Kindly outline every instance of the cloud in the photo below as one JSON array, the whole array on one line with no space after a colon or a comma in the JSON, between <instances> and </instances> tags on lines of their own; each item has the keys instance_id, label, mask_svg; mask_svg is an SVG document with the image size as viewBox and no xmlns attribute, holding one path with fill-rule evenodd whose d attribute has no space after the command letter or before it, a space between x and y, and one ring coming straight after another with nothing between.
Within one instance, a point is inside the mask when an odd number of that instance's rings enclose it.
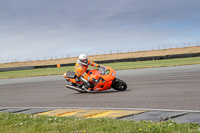
<instances>
[{"instance_id":1,"label":"cloud","mask_svg":"<svg viewBox=\"0 0 200 133\"><path fill-rule=\"evenodd\" d=\"M61 0L57 1L51 0L16 0L0 0L0 32L0 59L11 59L16 58L20 59L29 58L57 56L71 54L71 56L86 52L90 54L102 53L111 49L115 51L122 49L125 50L133 48L133 49L138 50L142 47L149 48L160 43L174 41L174 42L187 41L198 41L200 18L199 0L155 0L151 1L147 0L108 0L110 1L102 0L75 0Z\"/></svg>"}]
</instances>

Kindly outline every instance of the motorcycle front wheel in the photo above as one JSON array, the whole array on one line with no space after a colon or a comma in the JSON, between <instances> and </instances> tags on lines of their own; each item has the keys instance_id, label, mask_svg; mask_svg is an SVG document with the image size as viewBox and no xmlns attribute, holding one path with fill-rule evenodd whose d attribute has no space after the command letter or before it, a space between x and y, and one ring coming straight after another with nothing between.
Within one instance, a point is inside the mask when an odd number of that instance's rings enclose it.
<instances>
[{"instance_id":1,"label":"motorcycle front wheel","mask_svg":"<svg viewBox=\"0 0 200 133\"><path fill-rule=\"evenodd\" d=\"M118 91L125 91L127 89L127 85L123 80L116 78L113 82L111 86L112 88Z\"/></svg>"}]
</instances>

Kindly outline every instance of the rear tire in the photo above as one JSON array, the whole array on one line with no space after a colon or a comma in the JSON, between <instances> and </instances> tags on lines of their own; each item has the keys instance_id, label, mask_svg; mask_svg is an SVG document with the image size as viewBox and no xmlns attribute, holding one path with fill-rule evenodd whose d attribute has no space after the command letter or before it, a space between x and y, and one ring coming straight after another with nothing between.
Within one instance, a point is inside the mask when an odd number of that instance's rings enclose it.
<instances>
[{"instance_id":1,"label":"rear tire","mask_svg":"<svg viewBox=\"0 0 200 133\"><path fill-rule=\"evenodd\" d=\"M116 78L113 82L111 86L112 88L118 91L125 91L127 89L127 85L123 80L119 79Z\"/></svg>"}]
</instances>

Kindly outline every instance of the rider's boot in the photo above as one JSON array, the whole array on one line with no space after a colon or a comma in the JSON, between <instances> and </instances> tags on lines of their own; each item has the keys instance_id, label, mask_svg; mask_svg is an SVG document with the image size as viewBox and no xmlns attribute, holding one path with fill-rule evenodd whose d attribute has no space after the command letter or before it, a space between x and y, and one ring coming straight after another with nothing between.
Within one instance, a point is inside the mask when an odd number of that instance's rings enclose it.
<instances>
[{"instance_id":1,"label":"rider's boot","mask_svg":"<svg viewBox=\"0 0 200 133\"><path fill-rule=\"evenodd\" d=\"M84 83L83 84L82 89L88 92L91 91L91 83L83 78L84 77L80 77L80 81Z\"/></svg>"}]
</instances>

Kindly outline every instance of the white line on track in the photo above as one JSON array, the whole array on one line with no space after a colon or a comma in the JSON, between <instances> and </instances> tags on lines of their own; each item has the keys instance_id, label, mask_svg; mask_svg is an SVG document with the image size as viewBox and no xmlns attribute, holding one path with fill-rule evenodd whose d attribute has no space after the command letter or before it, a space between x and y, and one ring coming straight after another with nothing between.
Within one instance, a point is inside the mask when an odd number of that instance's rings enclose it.
<instances>
[{"instance_id":1,"label":"white line on track","mask_svg":"<svg viewBox=\"0 0 200 133\"><path fill-rule=\"evenodd\" d=\"M56 109L64 109L62 108L69 109L100 109L115 110L133 110L148 111L166 111L170 112L168 111L175 112L187 112L200 113L200 110L184 110L168 109L158 109L142 108L115 108L99 107L0 107L0 109L4 109L15 108L28 108L32 109L37 108L43 109L41 108Z\"/></svg>"}]
</instances>

